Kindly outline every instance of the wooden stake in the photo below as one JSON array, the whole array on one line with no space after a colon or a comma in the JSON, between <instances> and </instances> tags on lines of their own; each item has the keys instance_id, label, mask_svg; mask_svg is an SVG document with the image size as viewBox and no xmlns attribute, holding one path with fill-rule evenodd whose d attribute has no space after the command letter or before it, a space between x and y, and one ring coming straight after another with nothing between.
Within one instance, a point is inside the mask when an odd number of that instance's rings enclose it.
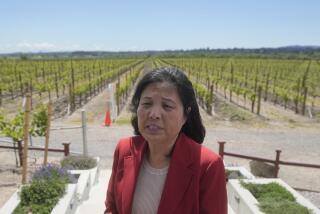
<instances>
[{"instance_id":1,"label":"wooden stake","mask_svg":"<svg viewBox=\"0 0 320 214\"><path fill-rule=\"evenodd\" d=\"M46 166L47 164L48 151L49 139L50 127L51 123L50 123L52 112L52 105L51 101L49 101L48 106L48 116L46 132L45 137L45 143L44 156L44 160L43 165Z\"/></svg>"},{"instance_id":2,"label":"wooden stake","mask_svg":"<svg viewBox=\"0 0 320 214\"><path fill-rule=\"evenodd\" d=\"M260 85L258 88L258 97L257 110L257 114L260 115L261 103L262 92L262 88Z\"/></svg>"},{"instance_id":3,"label":"wooden stake","mask_svg":"<svg viewBox=\"0 0 320 214\"><path fill-rule=\"evenodd\" d=\"M27 167L28 161L27 163L28 152L28 148L29 130L30 110L31 108L31 97L29 93L26 96L26 102L24 114L24 125L23 129L24 135L23 157L23 161L22 178L22 184L25 184L27 179Z\"/></svg>"}]
</instances>

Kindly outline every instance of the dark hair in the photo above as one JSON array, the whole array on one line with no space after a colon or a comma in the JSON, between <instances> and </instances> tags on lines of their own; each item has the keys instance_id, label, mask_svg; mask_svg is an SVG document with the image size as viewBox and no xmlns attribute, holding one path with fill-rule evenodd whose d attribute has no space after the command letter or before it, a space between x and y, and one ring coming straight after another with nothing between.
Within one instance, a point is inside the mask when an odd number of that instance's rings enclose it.
<instances>
[{"instance_id":1,"label":"dark hair","mask_svg":"<svg viewBox=\"0 0 320 214\"><path fill-rule=\"evenodd\" d=\"M137 135L141 135L138 129L138 125L137 110L142 93L145 88L150 84L156 82L169 82L175 85L176 87L184 109L184 113L187 119L181 130L185 134L191 138L195 141L200 144L203 142L205 135L205 129L203 125L195 95L195 93L192 84L185 74L181 71L176 68L170 67L164 67L162 68L158 68L151 71L144 75L137 85L133 96L131 101L130 108L132 114L131 123L134 129L134 133Z\"/></svg>"}]
</instances>

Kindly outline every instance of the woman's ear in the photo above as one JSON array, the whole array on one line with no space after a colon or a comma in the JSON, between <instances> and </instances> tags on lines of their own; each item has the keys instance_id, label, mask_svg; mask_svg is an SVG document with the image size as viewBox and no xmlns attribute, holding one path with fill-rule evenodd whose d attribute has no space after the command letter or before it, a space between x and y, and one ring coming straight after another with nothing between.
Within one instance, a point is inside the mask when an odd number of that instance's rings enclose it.
<instances>
[{"instance_id":1,"label":"woman's ear","mask_svg":"<svg viewBox=\"0 0 320 214\"><path fill-rule=\"evenodd\" d=\"M184 124L185 124L188 118L189 114L191 111L191 107L187 107L186 110L186 114L184 116L184 121L185 119Z\"/></svg>"},{"instance_id":2,"label":"woman's ear","mask_svg":"<svg viewBox=\"0 0 320 214\"><path fill-rule=\"evenodd\" d=\"M185 124L187 122L189 114L191 111L191 107L190 106L186 109L186 113L182 116L184 117L184 121L183 124Z\"/></svg>"}]
</instances>

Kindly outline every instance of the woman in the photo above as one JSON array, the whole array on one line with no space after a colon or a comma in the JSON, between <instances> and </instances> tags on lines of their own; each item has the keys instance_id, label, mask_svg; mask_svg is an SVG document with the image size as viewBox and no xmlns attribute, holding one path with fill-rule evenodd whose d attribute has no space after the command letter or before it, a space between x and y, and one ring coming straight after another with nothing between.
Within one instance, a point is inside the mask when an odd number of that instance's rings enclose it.
<instances>
[{"instance_id":1,"label":"woman","mask_svg":"<svg viewBox=\"0 0 320 214\"><path fill-rule=\"evenodd\" d=\"M227 214L227 199L224 168L223 163L219 156L201 145L205 136L205 129L202 123L192 84L184 74L175 68L160 68L147 73L139 82L131 102L132 123L136 136L120 140L115 151L112 173L108 186L105 213L135 214L190 213L195 214L200 213Z\"/></svg>"}]
</instances>

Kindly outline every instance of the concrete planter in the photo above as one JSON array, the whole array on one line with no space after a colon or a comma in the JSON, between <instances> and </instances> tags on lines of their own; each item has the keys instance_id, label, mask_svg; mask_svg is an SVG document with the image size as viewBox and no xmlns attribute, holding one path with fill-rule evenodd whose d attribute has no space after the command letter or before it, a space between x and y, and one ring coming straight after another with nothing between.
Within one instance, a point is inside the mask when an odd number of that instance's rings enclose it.
<instances>
[{"instance_id":1,"label":"concrete planter","mask_svg":"<svg viewBox=\"0 0 320 214\"><path fill-rule=\"evenodd\" d=\"M88 198L91 187L96 183L97 183L100 170L99 165L100 158L97 156L97 166L91 169L85 170L68 170L72 174L78 175L78 180L77 184L68 184L66 188L66 194L59 200L57 204L53 209L51 213L58 214L71 214L75 213L78 205ZM6 214L12 213L17 206L19 205L20 201L19 193L20 189L18 189L10 198L0 210L0 213Z\"/></svg>"},{"instance_id":2,"label":"concrete planter","mask_svg":"<svg viewBox=\"0 0 320 214\"><path fill-rule=\"evenodd\" d=\"M79 172L77 170L73 170L69 172L79 178L78 179L77 186L76 195L78 203L80 203L83 201L88 199L89 194L91 187L91 181L90 183L91 177L90 172L87 170Z\"/></svg>"},{"instance_id":3,"label":"concrete planter","mask_svg":"<svg viewBox=\"0 0 320 214\"><path fill-rule=\"evenodd\" d=\"M78 203L82 203L84 201L88 199L90 190L92 186L98 182L98 179L100 171L99 163L100 159L99 157L94 158L97 160L97 166L91 169L83 170L67 170L72 174L74 174L80 176L78 177L77 190L77 197Z\"/></svg>"},{"instance_id":4,"label":"concrete planter","mask_svg":"<svg viewBox=\"0 0 320 214\"><path fill-rule=\"evenodd\" d=\"M58 202L51 212L53 214L71 214L75 213L77 205L76 193L77 185L78 184L68 184L66 188L66 192L65 194ZM15 208L19 205L20 201L19 190L20 192L21 188L14 192L13 194L10 198L0 210L0 214L9 214L13 212Z\"/></svg>"},{"instance_id":5,"label":"concrete planter","mask_svg":"<svg viewBox=\"0 0 320 214\"><path fill-rule=\"evenodd\" d=\"M51 214L63 214L61 213L68 214L74 214L77 208L77 200L76 196L77 190L77 184L68 184L66 189L66 193L58 202L51 212Z\"/></svg>"},{"instance_id":6,"label":"concrete planter","mask_svg":"<svg viewBox=\"0 0 320 214\"><path fill-rule=\"evenodd\" d=\"M264 214L259 209L257 205L258 201L254 197L248 190L241 186L239 180L229 180L228 197L228 202L235 213L240 214ZM290 192L291 192L296 199L297 203L302 205L313 211L314 214L320 214L320 210L316 207L310 202L292 188L290 186L280 179L260 179L246 180L242 180L247 183L264 184L275 182L284 187Z\"/></svg>"},{"instance_id":7,"label":"concrete planter","mask_svg":"<svg viewBox=\"0 0 320 214\"><path fill-rule=\"evenodd\" d=\"M232 171L239 172L240 175L246 179L255 179L255 176L245 168L244 167L232 166L226 166L225 168L226 172L228 169L228 171ZM231 176L226 180L233 179L238 179L238 178Z\"/></svg>"},{"instance_id":8,"label":"concrete planter","mask_svg":"<svg viewBox=\"0 0 320 214\"><path fill-rule=\"evenodd\" d=\"M20 201L19 192L20 190L19 189L15 191L9 199L3 206L0 210L0 213L9 214L13 212L15 208L19 205Z\"/></svg>"},{"instance_id":9,"label":"concrete planter","mask_svg":"<svg viewBox=\"0 0 320 214\"><path fill-rule=\"evenodd\" d=\"M245 179L253 179L255 178L246 168L237 166L226 166L225 169L225 171L234 171L236 175L234 176L232 175L228 177L230 178L226 177L227 184L226 185L228 196L231 188L230 183L228 181L236 179L242 179L237 177L241 176ZM232 214L236 213L233 209L228 203L228 214Z\"/></svg>"}]
</instances>

